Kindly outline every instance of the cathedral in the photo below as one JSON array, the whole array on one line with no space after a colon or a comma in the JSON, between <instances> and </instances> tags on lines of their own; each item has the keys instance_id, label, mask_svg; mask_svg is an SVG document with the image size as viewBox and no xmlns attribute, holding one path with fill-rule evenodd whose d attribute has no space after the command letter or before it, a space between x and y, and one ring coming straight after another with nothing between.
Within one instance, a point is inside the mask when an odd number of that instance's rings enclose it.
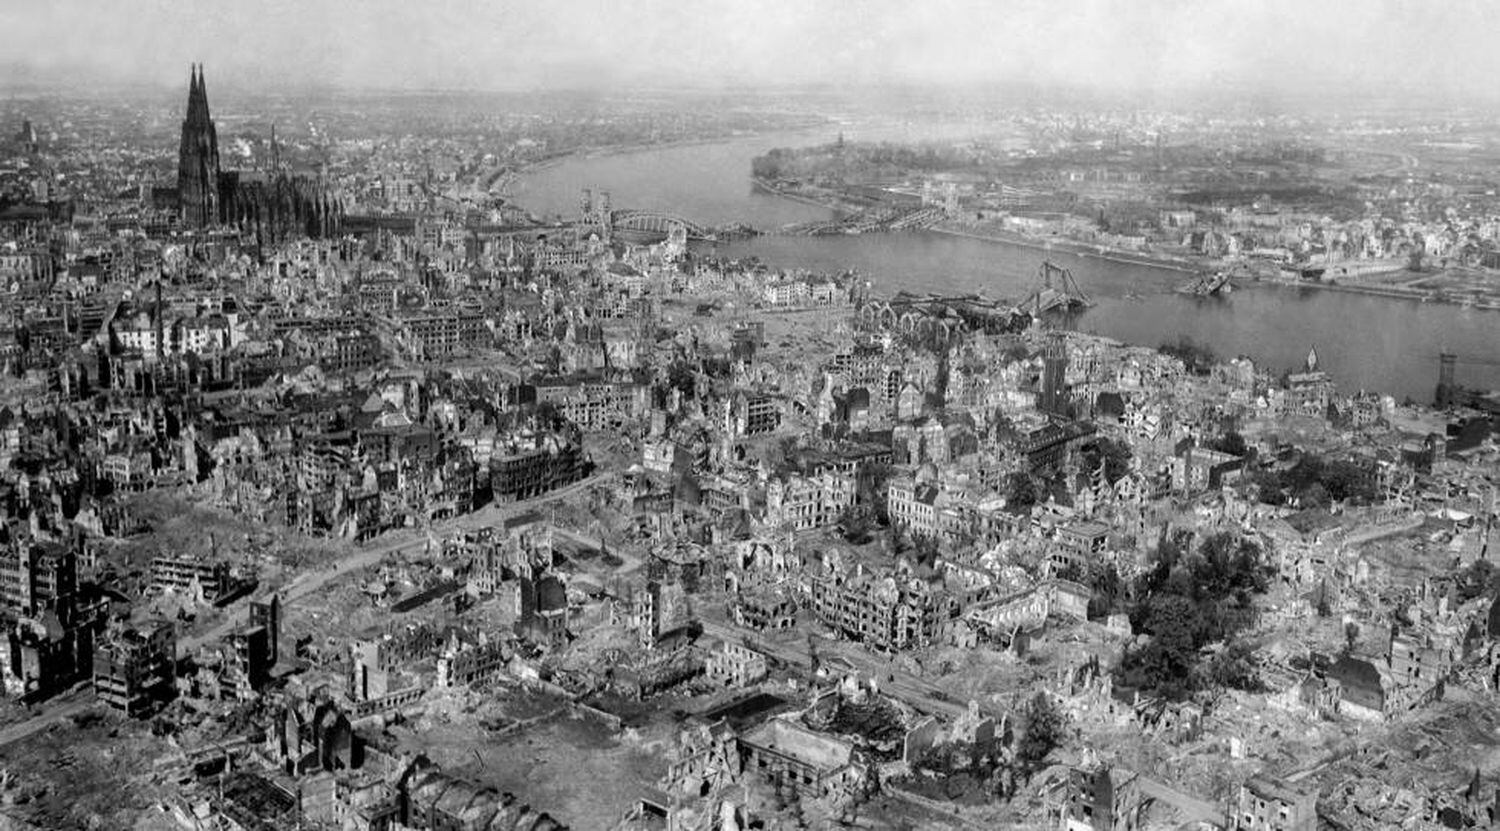
<instances>
[{"instance_id":1,"label":"cathedral","mask_svg":"<svg viewBox=\"0 0 1500 831\"><path fill-rule=\"evenodd\" d=\"M254 236L258 244L272 244L298 236L325 237L337 234L343 217L343 208L336 195L320 175L290 174L279 165L273 133L273 163L271 171L221 171L216 129L210 116L201 64L192 67L187 112L182 124L176 197L183 228L226 226Z\"/></svg>"}]
</instances>

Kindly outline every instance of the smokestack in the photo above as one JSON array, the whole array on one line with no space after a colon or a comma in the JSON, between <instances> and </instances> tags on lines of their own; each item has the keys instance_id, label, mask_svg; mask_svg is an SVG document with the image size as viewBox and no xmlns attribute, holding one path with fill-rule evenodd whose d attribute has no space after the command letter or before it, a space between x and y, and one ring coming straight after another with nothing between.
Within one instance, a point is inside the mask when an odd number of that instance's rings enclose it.
<instances>
[{"instance_id":1,"label":"smokestack","mask_svg":"<svg viewBox=\"0 0 1500 831\"><path fill-rule=\"evenodd\" d=\"M162 320L163 314L162 285L160 276L155 287L155 339L157 356L160 358L163 354L164 350L163 337L163 324Z\"/></svg>"}]
</instances>

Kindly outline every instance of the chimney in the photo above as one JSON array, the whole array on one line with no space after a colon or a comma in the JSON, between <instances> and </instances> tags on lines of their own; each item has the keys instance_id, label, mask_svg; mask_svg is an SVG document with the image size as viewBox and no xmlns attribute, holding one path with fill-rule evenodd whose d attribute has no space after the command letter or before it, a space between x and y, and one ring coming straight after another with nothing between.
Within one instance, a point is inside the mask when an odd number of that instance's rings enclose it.
<instances>
[{"instance_id":1,"label":"chimney","mask_svg":"<svg viewBox=\"0 0 1500 831\"><path fill-rule=\"evenodd\" d=\"M162 321L163 313L162 288L161 278L159 277L156 283L155 292L155 338L156 350L158 358L162 356L164 351L163 336L163 325Z\"/></svg>"}]
</instances>

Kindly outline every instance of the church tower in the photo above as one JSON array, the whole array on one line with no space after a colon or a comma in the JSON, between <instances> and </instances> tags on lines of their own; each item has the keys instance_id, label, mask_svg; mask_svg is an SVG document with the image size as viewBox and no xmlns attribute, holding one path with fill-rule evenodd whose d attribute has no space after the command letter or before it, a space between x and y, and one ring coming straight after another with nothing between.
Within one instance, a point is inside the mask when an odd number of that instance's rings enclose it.
<instances>
[{"instance_id":1,"label":"church tower","mask_svg":"<svg viewBox=\"0 0 1500 831\"><path fill-rule=\"evenodd\" d=\"M1052 334L1043 350L1043 369L1039 402L1039 409L1046 413L1058 415L1067 415L1068 403L1065 387L1067 360L1066 345L1061 335Z\"/></svg>"},{"instance_id":2,"label":"church tower","mask_svg":"<svg viewBox=\"0 0 1500 831\"><path fill-rule=\"evenodd\" d=\"M199 228L213 225L219 221L219 184L220 164L215 125L210 117L201 65L195 65L191 70L189 97L186 115L182 123L179 157L178 192L182 223L186 228Z\"/></svg>"}]
</instances>

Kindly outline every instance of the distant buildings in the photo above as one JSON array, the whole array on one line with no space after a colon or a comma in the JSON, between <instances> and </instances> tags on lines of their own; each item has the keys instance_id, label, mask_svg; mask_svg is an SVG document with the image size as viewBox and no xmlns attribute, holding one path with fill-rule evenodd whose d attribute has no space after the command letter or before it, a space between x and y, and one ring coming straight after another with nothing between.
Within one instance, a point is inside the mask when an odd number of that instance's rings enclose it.
<instances>
[{"instance_id":1,"label":"distant buildings","mask_svg":"<svg viewBox=\"0 0 1500 831\"><path fill-rule=\"evenodd\" d=\"M873 792L964 821L1001 815L1081 831L1151 828L1157 806L1179 800L1215 824L1245 829L1310 829L1319 805L1377 805L1380 825L1482 822L1480 776L1460 799L1403 772L1398 796L1382 791L1400 742L1293 772L1253 727L1269 719L1281 736L1311 723L1342 752L1362 730L1398 730L1462 686L1473 701L1500 682L1497 614L1478 610L1495 511L1489 396L1456 386L1453 355L1439 359L1438 414L1372 393L1341 394L1315 355L1284 376L1241 357L1209 367L1195 349L1141 347L1049 328L1028 312L980 297L872 296L859 276L787 272L686 247L712 230L587 195L579 218L537 221L499 194L520 163L569 153L568 121L492 112L475 131L330 138L317 114L291 143L236 143L248 169L224 171L201 69L194 66L172 188L149 181L160 147L124 158L91 146L81 117L59 142L21 135L25 162L0 167L0 473L0 606L4 695L31 704L89 682L100 705L172 731L173 754L155 763L160 801L183 827L416 829L557 828L560 822L509 795L436 769L392 722L425 716L496 743L578 716L618 731L637 714L694 697L662 782L630 810L645 828L816 826ZM1168 184L1167 170L1134 169L1119 159L1043 168L1016 181L925 186L926 212L890 215L967 227L1067 234L1088 244L1283 261L1303 276L1354 256L1441 256L1483 264L1500 223L1279 215L1264 206L1207 211L1149 205L1115 217L1122 193ZM1203 661L1242 657L1264 683L1232 693L1240 709L1117 694L1113 660L1163 637L1140 605L1162 542L1220 535L1257 541L1276 568L1265 597L1230 598ZM1064 715L1063 747L1026 777L1015 763L1021 702L1039 691ZM143 536L176 504L238 520L201 546ZM1131 771L1097 757L1129 729L1157 743L1195 743L1160 770ZM278 599L244 599L257 579L294 586L334 564L289 615ZM1229 772L1218 804L1185 792L1205 765ZM391 532L413 535L378 563L347 548ZM1099 123L1042 120L1021 132L1089 134ZM1398 190L1407 208L1426 211L1426 184L1364 185ZM614 115L573 123L585 135L624 136ZM913 182L850 192L900 205ZM633 122L655 139L684 129L653 113ZM977 170L1012 156L962 145ZM506 520L447 523L499 502ZM1233 630L1244 619L1272 635L1251 645ZM316 175L288 172L313 152L328 162ZM554 501L549 519L503 504ZM1426 556L1420 587L1397 573Z\"/></svg>"}]
</instances>

